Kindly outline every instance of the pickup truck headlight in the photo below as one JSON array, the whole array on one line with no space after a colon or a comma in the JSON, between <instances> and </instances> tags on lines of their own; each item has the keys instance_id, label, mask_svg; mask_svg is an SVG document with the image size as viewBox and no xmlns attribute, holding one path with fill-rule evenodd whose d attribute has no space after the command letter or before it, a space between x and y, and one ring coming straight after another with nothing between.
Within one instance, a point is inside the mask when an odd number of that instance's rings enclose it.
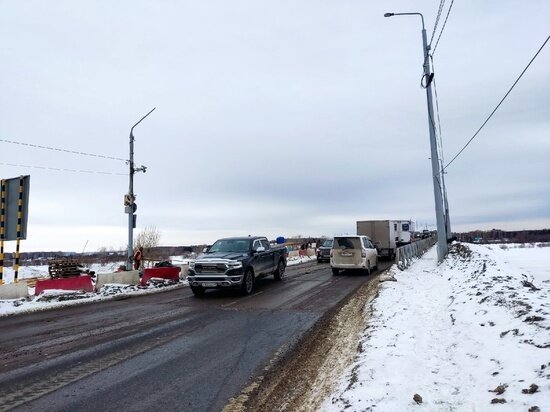
<instances>
[{"instance_id":1,"label":"pickup truck headlight","mask_svg":"<svg viewBox=\"0 0 550 412\"><path fill-rule=\"evenodd\" d=\"M195 261L189 261L189 269L190 269L194 270L195 268Z\"/></svg>"},{"instance_id":2,"label":"pickup truck headlight","mask_svg":"<svg viewBox=\"0 0 550 412\"><path fill-rule=\"evenodd\" d=\"M238 269L243 267L242 262L236 261L231 261L226 265L228 265L228 269Z\"/></svg>"}]
</instances>

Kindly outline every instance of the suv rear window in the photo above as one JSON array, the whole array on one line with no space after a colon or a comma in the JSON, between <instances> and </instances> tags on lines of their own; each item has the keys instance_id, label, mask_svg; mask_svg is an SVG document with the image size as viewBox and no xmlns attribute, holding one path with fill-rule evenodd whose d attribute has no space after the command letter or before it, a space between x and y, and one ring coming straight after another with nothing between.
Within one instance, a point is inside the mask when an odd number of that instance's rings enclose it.
<instances>
[{"instance_id":1,"label":"suv rear window","mask_svg":"<svg viewBox=\"0 0 550 412\"><path fill-rule=\"evenodd\" d=\"M356 237L335 237L334 240L333 249L361 249L360 238Z\"/></svg>"}]
</instances>

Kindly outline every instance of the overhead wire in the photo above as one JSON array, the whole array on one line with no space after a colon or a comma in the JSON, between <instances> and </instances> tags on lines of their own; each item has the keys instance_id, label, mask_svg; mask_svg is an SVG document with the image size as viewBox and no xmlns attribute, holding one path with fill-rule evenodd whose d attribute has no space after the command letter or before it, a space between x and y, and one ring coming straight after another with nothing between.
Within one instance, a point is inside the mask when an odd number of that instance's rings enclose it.
<instances>
[{"instance_id":1,"label":"overhead wire","mask_svg":"<svg viewBox=\"0 0 550 412\"><path fill-rule=\"evenodd\" d=\"M440 40L442 34L446 26L447 21L453 5L454 4L454 0L451 0L451 1L447 14L440 32L436 42L435 45L431 51L431 55L433 56ZM430 44L431 46L431 41Z\"/></svg>"},{"instance_id":2,"label":"overhead wire","mask_svg":"<svg viewBox=\"0 0 550 412\"><path fill-rule=\"evenodd\" d=\"M492 117L511 92L527 70L543 49L550 39L550 34L521 73L510 88L491 113L475 133L467 142L462 148L449 162L443 169L443 171L449 167L463 152L468 146L477 136L484 127Z\"/></svg>"},{"instance_id":3,"label":"overhead wire","mask_svg":"<svg viewBox=\"0 0 550 412\"><path fill-rule=\"evenodd\" d=\"M127 162L129 160L121 158L112 156L101 155L83 152L53 147L34 144L4 139L0 138L0 142L2 142L30 147L55 151L68 153L81 155L93 157L114 160Z\"/></svg>"},{"instance_id":4,"label":"overhead wire","mask_svg":"<svg viewBox=\"0 0 550 412\"><path fill-rule=\"evenodd\" d=\"M65 172L79 173L94 174L110 175L125 176L129 175L126 173L106 172L102 171L90 170L85 170L62 168L50 167L46 166L30 165L19 164L3 162L0 162L0 165L6 166L19 167L32 168L36 169L56 171Z\"/></svg>"},{"instance_id":5,"label":"overhead wire","mask_svg":"<svg viewBox=\"0 0 550 412\"><path fill-rule=\"evenodd\" d=\"M439 155L441 163L442 163L440 167L443 168L444 159L443 156L443 144L442 129L441 125L439 105L438 101L438 97L435 76L433 80L434 88L434 94L435 98L437 119L438 127L438 132L435 137L439 137L439 151L440 151ZM432 55L430 58L432 67L432 71L435 71Z\"/></svg>"},{"instance_id":6,"label":"overhead wire","mask_svg":"<svg viewBox=\"0 0 550 412\"><path fill-rule=\"evenodd\" d=\"M439 22L444 6L446 0L441 0L440 2L438 11L434 25L434 26L430 40L429 44L431 45L437 29Z\"/></svg>"}]
</instances>

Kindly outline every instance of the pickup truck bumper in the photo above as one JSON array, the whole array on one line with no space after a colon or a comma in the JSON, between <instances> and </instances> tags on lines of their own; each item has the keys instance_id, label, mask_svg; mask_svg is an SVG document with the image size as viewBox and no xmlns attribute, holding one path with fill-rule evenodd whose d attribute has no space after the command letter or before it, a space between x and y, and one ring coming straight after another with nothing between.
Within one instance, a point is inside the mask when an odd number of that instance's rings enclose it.
<instances>
[{"instance_id":1,"label":"pickup truck bumper","mask_svg":"<svg viewBox=\"0 0 550 412\"><path fill-rule=\"evenodd\" d=\"M200 275L190 272L188 273L187 279L190 286L208 288L222 288L239 287L242 283L244 277L244 273L223 274L213 274L201 273Z\"/></svg>"}]
</instances>

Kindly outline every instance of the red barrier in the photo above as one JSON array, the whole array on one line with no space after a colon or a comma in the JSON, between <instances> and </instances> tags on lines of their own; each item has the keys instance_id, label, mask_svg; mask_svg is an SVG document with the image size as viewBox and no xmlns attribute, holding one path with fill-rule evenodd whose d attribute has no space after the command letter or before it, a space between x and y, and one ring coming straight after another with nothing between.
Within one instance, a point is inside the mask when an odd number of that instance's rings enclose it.
<instances>
[{"instance_id":1,"label":"red barrier","mask_svg":"<svg viewBox=\"0 0 550 412\"><path fill-rule=\"evenodd\" d=\"M51 279L41 280L37 280L35 287L35 297L45 290L57 289L66 290L81 290L87 292L93 292L93 287L91 277L87 275L79 276L65 278Z\"/></svg>"},{"instance_id":2,"label":"red barrier","mask_svg":"<svg viewBox=\"0 0 550 412\"><path fill-rule=\"evenodd\" d=\"M172 280L179 281L179 274L181 269L178 267L157 267L153 268L147 268L143 270L143 275L142 275L140 284L144 287L149 279L153 278L159 278Z\"/></svg>"}]
</instances>

